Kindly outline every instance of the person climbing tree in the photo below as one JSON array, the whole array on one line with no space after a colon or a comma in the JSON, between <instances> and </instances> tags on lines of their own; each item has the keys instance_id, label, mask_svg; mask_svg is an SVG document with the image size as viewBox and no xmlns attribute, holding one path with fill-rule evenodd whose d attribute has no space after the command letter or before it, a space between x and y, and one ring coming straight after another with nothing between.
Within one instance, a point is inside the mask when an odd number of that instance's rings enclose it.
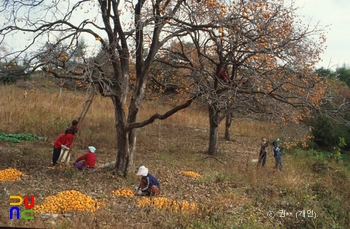
<instances>
[{"instance_id":1,"label":"person climbing tree","mask_svg":"<svg viewBox=\"0 0 350 229\"><path fill-rule=\"evenodd\" d=\"M227 72L227 66L225 65L221 67L219 71L218 77L219 79L223 79L228 82L231 82L232 81L228 75Z\"/></svg>"}]
</instances>

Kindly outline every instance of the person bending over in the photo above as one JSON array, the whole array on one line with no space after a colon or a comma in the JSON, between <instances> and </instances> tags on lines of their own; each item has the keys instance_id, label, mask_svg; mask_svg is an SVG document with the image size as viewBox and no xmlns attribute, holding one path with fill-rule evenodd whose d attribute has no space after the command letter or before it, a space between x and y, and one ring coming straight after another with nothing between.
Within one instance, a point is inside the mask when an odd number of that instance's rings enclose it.
<instances>
[{"instance_id":1,"label":"person bending over","mask_svg":"<svg viewBox=\"0 0 350 229\"><path fill-rule=\"evenodd\" d=\"M136 175L141 176L140 182L138 186L135 189L138 195L145 196L156 196L160 194L160 186L159 181L147 170L149 169L144 166L141 166L138 171Z\"/></svg>"}]
</instances>

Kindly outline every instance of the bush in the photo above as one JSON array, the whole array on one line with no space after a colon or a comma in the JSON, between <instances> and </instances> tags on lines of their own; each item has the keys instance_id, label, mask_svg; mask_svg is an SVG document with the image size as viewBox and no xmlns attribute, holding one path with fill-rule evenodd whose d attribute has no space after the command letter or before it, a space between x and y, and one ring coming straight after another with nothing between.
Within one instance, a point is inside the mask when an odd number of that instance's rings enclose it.
<instances>
[{"instance_id":1,"label":"bush","mask_svg":"<svg viewBox=\"0 0 350 229\"><path fill-rule=\"evenodd\" d=\"M20 66L18 66L16 62L11 62L7 64L1 63L0 66L0 83L5 84L11 84L16 83L19 79L28 80L29 78L29 76L25 74L24 67Z\"/></svg>"},{"instance_id":2,"label":"bush","mask_svg":"<svg viewBox=\"0 0 350 229\"><path fill-rule=\"evenodd\" d=\"M12 134L0 133L0 141L5 141L9 142L18 143L21 141L28 141L35 140L39 139L39 137L35 135L31 134Z\"/></svg>"},{"instance_id":3,"label":"bush","mask_svg":"<svg viewBox=\"0 0 350 229\"><path fill-rule=\"evenodd\" d=\"M350 149L349 145L350 141L350 129L344 125L340 125L336 123L332 120L325 116L319 115L312 118L314 119L308 119L307 124L313 127L312 130L312 134L314 137L314 141L320 148L328 150L332 150L337 146L339 142L339 138L344 138L345 142L348 146L343 149Z\"/></svg>"}]
</instances>

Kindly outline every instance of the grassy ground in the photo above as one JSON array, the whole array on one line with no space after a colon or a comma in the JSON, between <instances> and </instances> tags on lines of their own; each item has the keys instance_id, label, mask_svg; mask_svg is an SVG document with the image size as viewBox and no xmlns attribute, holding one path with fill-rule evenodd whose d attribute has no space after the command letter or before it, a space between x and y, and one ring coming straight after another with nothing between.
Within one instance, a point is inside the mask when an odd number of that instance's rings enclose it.
<instances>
[{"instance_id":1,"label":"grassy ground","mask_svg":"<svg viewBox=\"0 0 350 229\"><path fill-rule=\"evenodd\" d=\"M220 126L219 156L214 158L204 154L208 146L208 121L206 112L194 106L164 121L158 121L138 131L137 148L135 164L131 169L127 180L116 176L113 168L108 167L91 172L80 172L72 168L50 169L53 140L67 128L72 119L78 116L83 105L86 95L78 92L64 92L60 95L58 89L49 89L53 81L40 80L40 83L31 83L27 99L23 98L23 88L8 86L0 86L0 132L11 133L32 133L45 138L42 140L14 143L0 141L0 170L14 167L27 175L19 181L0 182L0 225L46 228L347 228L350 223L350 185L347 164L331 162L322 157L315 151L296 148L284 151L283 157L283 173L273 169L274 163L271 146L268 149L268 159L265 168L258 168L251 160L256 158L261 136L273 138L304 138L295 128L289 127L280 128L250 120L236 120L231 129L232 141L224 141L223 136L223 126ZM87 145L94 145L97 149L98 166L116 159L115 133L112 103L109 99L97 96L85 121L81 124L72 149L73 159L86 152ZM101 208L93 214L82 211L74 211L70 217L60 214L56 217L43 218L42 214L36 213L34 220L9 220L10 196L35 195L35 205L42 204L45 198L67 190L76 190L104 204ZM186 202L196 204L196 210L188 212L175 212L165 207L159 208L151 206L139 207L140 197L118 197L111 192L123 188L132 189L139 182L135 174L139 165L145 165L160 181L162 188L161 197L179 203ZM144 118L156 111L160 111L165 108L154 101L144 103L139 119ZM198 173L203 177L196 178L179 175L180 171L192 171Z\"/></svg>"}]
</instances>

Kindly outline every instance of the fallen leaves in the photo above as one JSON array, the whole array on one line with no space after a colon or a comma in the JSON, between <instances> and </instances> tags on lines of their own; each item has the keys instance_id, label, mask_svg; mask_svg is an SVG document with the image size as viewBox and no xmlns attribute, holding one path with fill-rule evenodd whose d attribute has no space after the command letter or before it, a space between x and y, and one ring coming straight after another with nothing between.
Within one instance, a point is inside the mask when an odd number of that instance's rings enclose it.
<instances>
[{"instance_id":1,"label":"fallen leaves","mask_svg":"<svg viewBox=\"0 0 350 229\"><path fill-rule=\"evenodd\" d=\"M56 166L51 166L46 168L50 170L63 169L67 169L75 167L72 165L60 164Z\"/></svg>"}]
</instances>

